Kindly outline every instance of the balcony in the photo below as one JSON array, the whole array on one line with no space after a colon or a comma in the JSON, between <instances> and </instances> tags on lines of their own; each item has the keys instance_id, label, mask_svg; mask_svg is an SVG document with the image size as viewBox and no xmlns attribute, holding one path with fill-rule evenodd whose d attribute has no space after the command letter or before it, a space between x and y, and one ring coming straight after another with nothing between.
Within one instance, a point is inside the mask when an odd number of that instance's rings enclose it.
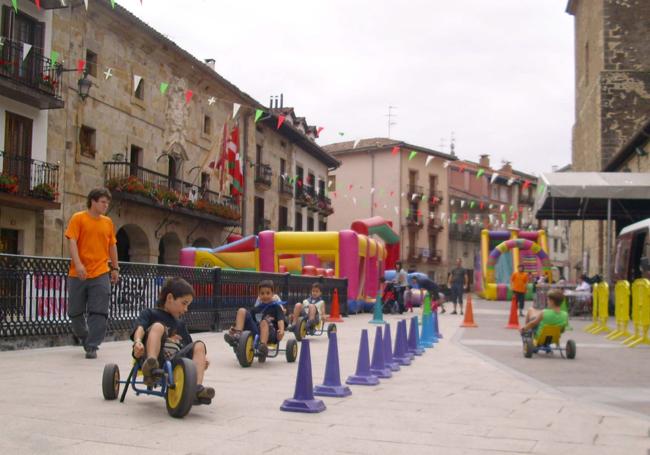
<instances>
[{"instance_id":1,"label":"balcony","mask_svg":"<svg viewBox=\"0 0 650 455\"><path fill-rule=\"evenodd\" d=\"M413 201L415 200L420 199L425 195L424 190L422 186L420 186L413 184L409 184L407 187L407 196L409 201Z\"/></svg>"},{"instance_id":2,"label":"balcony","mask_svg":"<svg viewBox=\"0 0 650 455\"><path fill-rule=\"evenodd\" d=\"M156 208L169 212L204 220L227 226L239 226L241 216L239 206L231 197L214 192L193 184L126 162L104 162L105 184L112 192L114 199L121 199Z\"/></svg>"},{"instance_id":3,"label":"balcony","mask_svg":"<svg viewBox=\"0 0 650 455\"><path fill-rule=\"evenodd\" d=\"M58 188L58 178L59 166L25 157L12 155L0 151L0 195L0 204L20 208L43 210L51 210L60 208Z\"/></svg>"},{"instance_id":4,"label":"balcony","mask_svg":"<svg viewBox=\"0 0 650 455\"><path fill-rule=\"evenodd\" d=\"M317 198L317 208L319 213L325 217L332 215L334 212L332 205L331 199L323 194L319 194Z\"/></svg>"},{"instance_id":5,"label":"balcony","mask_svg":"<svg viewBox=\"0 0 650 455\"><path fill-rule=\"evenodd\" d=\"M289 176L279 176L279 190L280 196L288 198L292 198L294 193L294 189L293 185L289 181Z\"/></svg>"},{"instance_id":6,"label":"balcony","mask_svg":"<svg viewBox=\"0 0 650 455\"><path fill-rule=\"evenodd\" d=\"M271 220L267 219L260 219L262 220L257 220L255 223L255 234L257 234L260 232L271 229Z\"/></svg>"},{"instance_id":7,"label":"balcony","mask_svg":"<svg viewBox=\"0 0 650 455\"><path fill-rule=\"evenodd\" d=\"M443 194L441 191L433 190L429 190L429 197L428 199L430 208L434 208L442 203L443 199Z\"/></svg>"},{"instance_id":8,"label":"balcony","mask_svg":"<svg viewBox=\"0 0 650 455\"><path fill-rule=\"evenodd\" d=\"M314 188L308 185L302 184L304 185L296 185L296 202L301 206L307 206L310 210L317 211L317 205L316 194Z\"/></svg>"},{"instance_id":9,"label":"balcony","mask_svg":"<svg viewBox=\"0 0 650 455\"><path fill-rule=\"evenodd\" d=\"M430 218L427 224L427 227L430 232L439 232L443 230L443 226L442 222L435 218L431 219Z\"/></svg>"},{"instance_id":10,"label":"balcony","mask_svg":"<svg viewBox=\"0 0 650 455\"><path fill-rule=\"evenodd\" d=\"M482 228L479 226L468 224L460 225L456 224L452 224L450 231L450 238L463 241L479 242Z\"/></svg>"},{"instance_id":11,"label":"balcony","mask_svg":"<svg viewBox=\"0 0 650 455\"><path fill-rule=\"evenodd\" d=\"M23 60L23 44L3 38L3 44L0 48L0 91L4 96L39 109L59 109L65 107L61 94L61 84L60 75L52 65L51 60L43 56L43 51L33 46Z\"/></svg>"},{"instance_id":12,"label":"balcony","mask_svg":"<svg viewBox=\"0 0 650 455\"><path fill-rule=\"evenodd\" d=\"M411 214L406 217L406 224L409 229L420 229L423 227L423 223L421 219L416 215Z\"/></svg>"},{"instance_id":13,"label":"balcony","mask_svg":"<svg viewBox=\"0 0 650 455\"><path fill-rule=\"evenodd\" d=\"M442 264L442 251L438 249L432 250L433 249L428 249L428 255L426 258L426 262L430 264L438 265Z\"/></svg>"},{"instance_id":14,"label":"balcony","mask_svg":"<svg viewBox=\"0 0 650 455\"><path fill-rule=\"evenodd\" d=\"M255 179L254 179L256 187L263 189L270 189L272 184L272 170L270 165L260 163L255 165Z\"/></svg>"}]
</instances>

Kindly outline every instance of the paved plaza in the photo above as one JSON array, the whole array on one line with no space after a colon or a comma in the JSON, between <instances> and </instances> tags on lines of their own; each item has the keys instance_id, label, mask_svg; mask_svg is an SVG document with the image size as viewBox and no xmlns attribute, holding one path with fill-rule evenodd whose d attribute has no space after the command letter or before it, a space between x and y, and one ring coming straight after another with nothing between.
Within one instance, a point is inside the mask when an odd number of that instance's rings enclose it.
<instances>
[{"instance_id":1,"label":"paved plaza","mask_svg":"<svg viewBox=\"0 0 650 455\"><path fill-rule=\"evenodd\" d=\"M168 417L162 398L128 395L125 403L103 401L100 376L105 362L117 362L126 377L130 345L127 341L104 343L97 360L84 360L81 348L68 346L0 353L1 375L0 413L3 423L0 430L0 454L104 454L127 453L149 454L282 453L300 452L366 454L511 454L515 453L588 455L650 454L650 422L648 348L626 349L578 329L585 322L572 320L579 353L574 362L554 356L523 359L516 331L502 329L508 317L504 303L476 301L477 329L459 329L460 316L445 314L439 318L445 339L376 387L353 386L353 395L344 399L324 398L328 410L317 415L280 412L281 401L293 395L297 364L287 364L283 357L244 369L239 366L231 349L224 344L222 333L194 334L207 343L211 365L204 382L217 388L213 405L194 407L182 421ZM371 314L351 316L338 326L342 379L354 372L361 328L370 328L372 347L375 326L368 324ZM322 382L328 340L324 337L310 337L314 383ZM388 316L394 331L399 316Z\"/></svg>"}]
</instances>

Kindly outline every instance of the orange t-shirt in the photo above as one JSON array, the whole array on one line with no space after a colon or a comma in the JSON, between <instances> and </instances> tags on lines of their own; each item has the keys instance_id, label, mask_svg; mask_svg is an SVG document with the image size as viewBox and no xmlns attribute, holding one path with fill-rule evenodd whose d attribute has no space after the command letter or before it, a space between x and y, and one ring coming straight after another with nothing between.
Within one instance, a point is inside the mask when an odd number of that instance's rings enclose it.
<instances>
[{"instance_id":1,"label":"orange t-shirt","mask_svg":"<svg viewBox=\"0 0 650 455\"><path fill-rule=\"evenodd\" d=\"M528 274L525 272L514 272L511 278L511 289L516 292L523 293L527 292Z\"/></svg>"},{"instance_id":2,"label":"orange t-shirt","mask_svg":"<svg viewBox=\"0 0 650 455\"><path fill-rule=\"evenodd\" d=\"M94 218L86 211L82 211L74 214L71 218L65 233L66 238L76 240L79 257L87 272L87 278L94 278L108 272L109 247L117 243L114 231L114 226L112 221L109 217L102 215L98 218ZM77 276L73 260L71 261L69 275L73 277Z\"/></svg>"}]
</instances>

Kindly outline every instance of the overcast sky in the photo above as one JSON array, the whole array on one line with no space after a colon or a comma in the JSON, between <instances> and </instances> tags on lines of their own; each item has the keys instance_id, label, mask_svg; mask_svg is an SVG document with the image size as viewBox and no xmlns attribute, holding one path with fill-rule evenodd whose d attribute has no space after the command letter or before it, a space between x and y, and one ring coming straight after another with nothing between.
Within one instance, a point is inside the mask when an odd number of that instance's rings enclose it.
<instances>
[{"instance_id":1,"label":"overcast sky","mask_svg":"<svg viewBox=\"0 0 650 455\"><path fill-rule=\"evenodd\" d=\"M388 105L397 106L390 137L448 153L452 131L456 139L456 153L463 159L477 160L480 154L490 154L493 166L507 159L518 169L534 173L571 162L571 129L574 119L573 17L565 13L566 0L250 0L142 0L117 1L198 58L215 58L218 73L267 106L270 95L284 94L284 106L291 106L311 124L325 127L318 144L388 135Z\"/></svg>"}]
</instances>

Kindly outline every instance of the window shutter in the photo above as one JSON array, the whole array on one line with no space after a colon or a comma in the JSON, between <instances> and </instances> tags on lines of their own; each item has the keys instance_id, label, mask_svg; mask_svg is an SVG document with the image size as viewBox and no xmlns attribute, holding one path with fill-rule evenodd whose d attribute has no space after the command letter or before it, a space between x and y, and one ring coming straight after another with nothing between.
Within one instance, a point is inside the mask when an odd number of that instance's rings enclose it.
<instances>
[{"instance_id":1,"label":"window shutter","mask_svg":"<svg viewBox=\"0 0 650 455\"><path fill-rule=\"evenodd\" d=\"M6 5L2 5L2 28L1 32L4 37L10 38L11 23L13 14L11 8Z\"/></svg>"}]
</instances>

